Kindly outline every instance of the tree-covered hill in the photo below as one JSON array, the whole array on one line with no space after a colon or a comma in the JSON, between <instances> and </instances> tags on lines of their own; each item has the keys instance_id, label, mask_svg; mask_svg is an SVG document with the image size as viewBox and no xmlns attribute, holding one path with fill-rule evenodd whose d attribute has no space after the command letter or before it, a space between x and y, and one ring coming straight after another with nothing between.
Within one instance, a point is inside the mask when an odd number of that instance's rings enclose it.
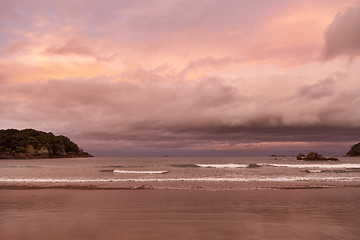
<instances>
[{"instance_id":1,"label":"tree-covered hill","mask_svg":"<svg viewBox=\"0 0 360 240\"><path fill-rule=\"evenodd\" d=\"M56 136L50 132L48 133L31 129L18 130L16 129L9 129L5 130L0 130L0 158L55 158L78 157L91 157L91 155L85 152L81 149L73 142L67 137L63 136Z\"/></svg>"},{"instance_id":2,"label":"tree-covered hill","mask_svg":"<svg viewBox=\"0 0 360 240\"><path fill-rule=\"evenodd\" d=\"M360 156L360 143L356 143L358 144L353 145L349 151L346 155L349 156Z\"/></svg>"}]
</instances>

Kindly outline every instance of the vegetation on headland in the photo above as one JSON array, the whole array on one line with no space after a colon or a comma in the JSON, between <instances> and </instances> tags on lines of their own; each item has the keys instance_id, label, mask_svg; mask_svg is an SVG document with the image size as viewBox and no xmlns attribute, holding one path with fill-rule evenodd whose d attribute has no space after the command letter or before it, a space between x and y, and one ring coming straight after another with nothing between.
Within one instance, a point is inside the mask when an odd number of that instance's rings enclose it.
<instances>
[{"instance_id":1,"label":"vegetation on headland","mask_svg":"<svg viewBox=\"0 0 360 240\"><path fill-rule=\"evenodd\" d=\"M67 137L63 136L56 136L50 132L48 133L31 129L18 130L16 129L9 129L5 130L0 130L0 158L6 159L19 158L57 158L80 157L93 157L89 153L85 152L81 149L73 142Z\"/></svg>"},{"instance_id":2,"label":"vegetation on headland","mask_svg":"<svg viewBox=\"0 0 360 240\"><path fill-rule=\"evenodd\" d=\"M358 144L353 145L346 155L347 156L360 156L360 143L356 143Z\"/></svg>"}]
</instances>

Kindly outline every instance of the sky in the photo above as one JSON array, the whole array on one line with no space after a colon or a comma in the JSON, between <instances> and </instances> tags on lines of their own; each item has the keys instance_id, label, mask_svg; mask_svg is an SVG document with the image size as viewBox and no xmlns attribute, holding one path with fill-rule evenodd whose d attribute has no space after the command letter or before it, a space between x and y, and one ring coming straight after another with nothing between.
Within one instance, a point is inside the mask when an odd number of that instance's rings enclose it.
<instances>
[{"instance_id":1,"label":"sky","mask_svg":"<svg viewBox=\"0 0 360 240\"><path fill-rule=\"evenodd\" d=\"M0 128L31 128L69 137L85 150L96 155L254 155L305 153L315 151L328 155L344 155L360 138L360 0L254 0L173 0L169 1L153 0L132 1L118 0L34 0L0 0Z\"/></svg>"}]
</instances>

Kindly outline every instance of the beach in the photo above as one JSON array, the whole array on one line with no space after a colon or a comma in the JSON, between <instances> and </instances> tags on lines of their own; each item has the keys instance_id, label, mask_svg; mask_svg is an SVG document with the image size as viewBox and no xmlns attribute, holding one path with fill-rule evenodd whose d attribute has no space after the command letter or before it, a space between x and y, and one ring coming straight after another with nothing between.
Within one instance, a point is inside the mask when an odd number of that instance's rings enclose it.
<instances>
[{"instance_id":1,"label":"beach","mask_svg":"<svg viewBox=\"0 0 360 240\"><path fill-rule=\"evenodd\" d=\"M262 190L214 191L176 190L98 190L52 189L22 190L0 190L0 239L184 239L357 239L360 234L360 188L348 188L314 189Z\"/></svg>"},{"instance_id":2,"label":"beach","mask_svg":"<svg viewBox=\"0 0 360 240\"><path fill-rule=\"evenodd\" d=\"M298 161L290 157L190 157L97 157L89 159L52 159L0 160L0 239L148 239L329 239L357 239L360 234L360 165L358 158L342 158L337 162L312 162Z\"/></svg>"}]
</instances>

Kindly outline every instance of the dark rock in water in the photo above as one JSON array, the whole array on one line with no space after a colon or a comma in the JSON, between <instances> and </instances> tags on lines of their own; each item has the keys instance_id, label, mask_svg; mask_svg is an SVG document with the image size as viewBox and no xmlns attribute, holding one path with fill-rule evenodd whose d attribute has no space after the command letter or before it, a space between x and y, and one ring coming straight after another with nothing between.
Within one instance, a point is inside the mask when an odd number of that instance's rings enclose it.
<instances>
[{"instance_id":1,"label":"dark rock in water","mask_svg":"<svg viewBox=\"0 0 360 240\"><path fill-rule=\"evenodd\" d=\"M340 159L333 157L327 158L320 154L316 152L310 152L306 157L302 154L300 154L297 156L297 160L316 161L337 161Z\"/></svg>"},{"instance_id":2,"label":"dark rock in water","mask_svg":"<svg viewBox=\"0 0 360 240\"><path fill-rule=\"evenodd\" d=\"M246 167L249 168L257 168L261 167L261 165L255 164L250 164Z\"/></svg>"},{"instance_id":3,"label":"dark rock in water","mask_svg":"<svg viewBox=\"0 0 360 240\"><path fill-rule=\"evenodd\" d=\"M322 155L315 152L310 152L306 157L305 161L306 160L324 160Z\"/></svg>"},{"instance_id":4,"label":"dark rock in water","mask_svg":"<svg viewBox=\"0 0 360 240\"><path fill-rule=\"evenodd\" d=\"M173 164L169 166L173 167L188 168L196 168L201 167L195 164Z\"/></svg>"},{"instance_id":5,"label":"dark rock in water","mask_svg":"<svg viewBox=\"0 0 360 240\"><path fill-rule=\"evenodd\" d=\"M47 158L68 158L89 157L93 157L89 153L85 152L67 137L63 136L56 136L52 133L48 133L31 129L18 130L14 129L9 129L5 130L0 130L0 159L24 159Z\"/></svg>"},{"instance_id":6,"label":"dark rock in water","mask_svg":"<svg viewBox=\"0 0 360 240\"><path fill-rule=\"evenodd\" d=\"M358 144L353 145L346 155L347 156L360 156L360 143L356 143Z\"/></svg>"},{"instance_id":7,"label":"dark rock in water","mask_svg":"<svg viewBox=\"0 0 360 240\"><path fill-rule=\"evenodd\" d=\"M303 160L305 157L305 155L303 154L298 154L297 159L298 160Z\"/></svg>"},{"instance_id":8,"label":"dark rock in water","mask_svg":"<svg viewBox=\"0 0 360 240\"><path fill-rule=\"evenodd\" d=\"M112 169L106 169L104 170L99 170L99 172L108 172L113 173L114 170Z\"/></svg>"}]
</instances>

